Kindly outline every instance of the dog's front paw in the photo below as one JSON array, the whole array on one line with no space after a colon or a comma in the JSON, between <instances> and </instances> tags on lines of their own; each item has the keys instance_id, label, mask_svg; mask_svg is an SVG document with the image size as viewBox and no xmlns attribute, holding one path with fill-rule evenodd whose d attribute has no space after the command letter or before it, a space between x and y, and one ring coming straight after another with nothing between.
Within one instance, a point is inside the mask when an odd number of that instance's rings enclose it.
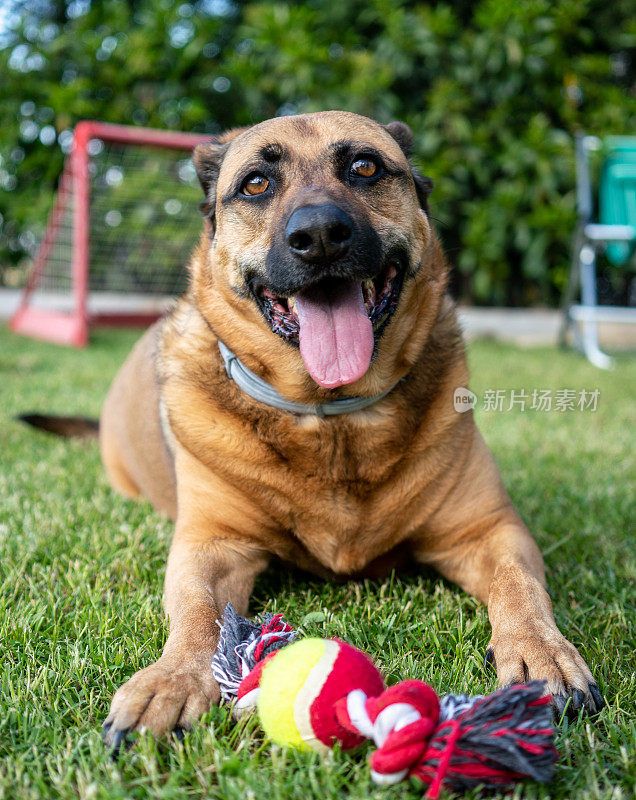
<instances>
[{"instance_id":1,"label":"dog's front paw","mask_svg":"<svg viewBox=\"0 0 636 800\"><path fill-rule=\"evenodd\" d=\"M139 671L117 690L113 698L108 716L103 724L105 744L117 750L128 734L133 731L141 732L148 731L157 737L175 729L189 729L200 716L210 709L211 705L219 701L220 693L218 685L212 676L211 667L202 660L200 669L194 662L188 664L188 659L180 660L162 657L155 663Z\"/></svg>"},{"instance_id":2,"label":"dog's front paw","mask_svg":"<svg viewBox=\"0 0 636 800\"><path fill-rule=\"evenodd\" d=\"M565 711L571 717L583 708L589 713L597 713L605 706L605 702L587 665L576 649L556 628L528 625L526 629L502 632L492 638L486 652L486 663L491 663L496 669L500 687L537 679L546 681L548 691L552 696L555 713L559 718Z\"/></svg>"}]
</instances>

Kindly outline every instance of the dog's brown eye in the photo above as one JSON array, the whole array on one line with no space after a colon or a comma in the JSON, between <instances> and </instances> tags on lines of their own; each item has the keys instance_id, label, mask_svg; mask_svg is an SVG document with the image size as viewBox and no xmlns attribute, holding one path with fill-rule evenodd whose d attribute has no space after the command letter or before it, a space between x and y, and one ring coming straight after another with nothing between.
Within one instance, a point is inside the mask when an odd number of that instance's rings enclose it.
<instances>
[{"instance_id":1,"label":"dog's brown eye","mask_svg":"<svg viewBox=\"0 0 636 800\"><path fill-rule=\"evenodd\" d=\"M269 185L269 181L265 176L258 174L253 174L246 179L243 184L241 189L243 193L252 196L261 194L266 191Z\"/></svg>"},{"instance_id":2,"label":"dog's brown eye","mask_svg":"<svg viewBox=\"0 0 636 800\"><path fill-rule=\"evenodd\" d=\"M353 162L351 166L351 171L357 175L368 178L376 174L378 167L377 163L372 158L360 158Z\"/></svg>"}]
</instances>

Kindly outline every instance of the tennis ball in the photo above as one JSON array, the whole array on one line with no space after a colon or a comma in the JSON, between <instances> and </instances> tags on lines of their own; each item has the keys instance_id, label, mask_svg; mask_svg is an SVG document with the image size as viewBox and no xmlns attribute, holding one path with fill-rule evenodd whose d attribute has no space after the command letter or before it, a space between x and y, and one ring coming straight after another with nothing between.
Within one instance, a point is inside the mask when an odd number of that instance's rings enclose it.
<instances>
[{"instance_id":1,"label":"tennis ball","mask_svg":"<svg viewBox=\"0 0 636 800\"><path fill-rule=\"evenodd\" d=\"M261 725L268 736L276 743L302 750L313 750L324 753L338 740L345 750L363 743L364 738L342 727L336 716L335 703L354 689L362 689L369 697L379 694L384 688L381 676L369 658L357 649L342 641L308 638L294 643L280 650L263 668L257 705Z\"/></svg>"}]
</instances>

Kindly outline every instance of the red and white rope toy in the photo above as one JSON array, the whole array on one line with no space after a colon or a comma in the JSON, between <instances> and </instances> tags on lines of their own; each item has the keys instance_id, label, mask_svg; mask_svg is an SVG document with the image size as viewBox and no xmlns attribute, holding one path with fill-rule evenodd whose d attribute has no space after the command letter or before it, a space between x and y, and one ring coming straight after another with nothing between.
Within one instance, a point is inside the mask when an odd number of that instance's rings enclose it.
<instances>
[{"instance_id":1,"label":"red and white rope toy","mask_svg":"<svg viewBox=\"0 0 636 800\"><path fill-rule=\"evenodd\" d=\"M499 787L511 785L527 777L544 783L552 778L558 754L555 748L549 696L542 681L504 688L486 697L448 694L440 699L429 685L417 680L408 680L387 689L378 670L364 653L340 640L305 639L295 642L296 632L278 615L266 615L258 625L237 615L229 604L224 614L219 647L211 665L225 700L235 701L234 712L237 717L256 706L264 730L276 743L324 753L337 742L345 751L372 739L377 748L370 757L371 777L377 784L394 784L412 775L428 786L426 797L435 800L443 785L458 792L478 786Z\"/></svg>"}]
</instances>

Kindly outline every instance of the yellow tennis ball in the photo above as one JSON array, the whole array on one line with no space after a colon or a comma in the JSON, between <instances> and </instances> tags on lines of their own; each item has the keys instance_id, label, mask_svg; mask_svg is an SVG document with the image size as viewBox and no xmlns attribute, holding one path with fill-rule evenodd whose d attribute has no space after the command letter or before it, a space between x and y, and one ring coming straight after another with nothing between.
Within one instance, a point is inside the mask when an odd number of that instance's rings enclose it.
<instances>
[{"instance_id":1,"label":"yellow tennis ball","mask_svg":"<svg viewBox=\"0 0 636 800\"><path fill-rule=\"evenodd\" d=\"M337 648L337 643L317 638L308 638L294 643L280 650L272 660L265 665L261 678L257 706L259 716L263 729L272 740L281 745L289 746L302 750L312 749L312 742L307 740L307 730L299 730L298 723L294 711L294 707L299 697L303 698L311 688L310 676L315 667L320 664L327 650L331 650L334 644Z\"/></svg>"},{"instance_id":2,"label":"yellow tennis ball","mask_svg":"<svg viewBox=\"0 0 636 800\"><path fill-rule=\"evenodd\" d=\"M383 689L382 677L368 657L357 649L342 641L310 638L301 640L283 648L263 667L257 704L261 724L267 735L278 744L304 750L313 750L325 754L337 740L345 750L358 745L364 740L358 733L343 728L337 717L336 705L354 689L361 689L370 697L380 694Z\"/></svg>"}]
</instances>

